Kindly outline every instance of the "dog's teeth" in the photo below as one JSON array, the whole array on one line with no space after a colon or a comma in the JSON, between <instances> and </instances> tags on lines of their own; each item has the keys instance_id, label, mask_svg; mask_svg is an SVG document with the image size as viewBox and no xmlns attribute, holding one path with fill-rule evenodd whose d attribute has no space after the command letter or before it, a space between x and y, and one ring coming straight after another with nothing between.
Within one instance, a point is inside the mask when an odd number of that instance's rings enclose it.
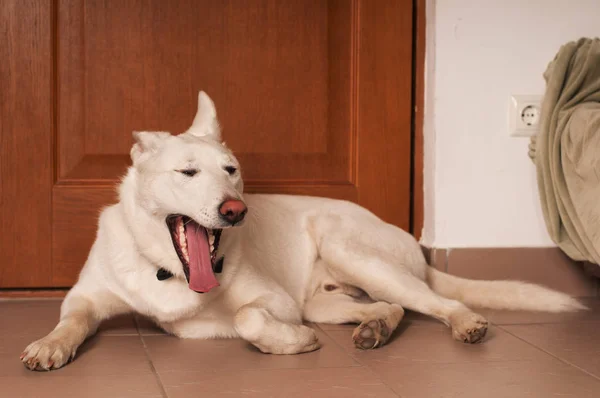
<instances>
[{"instance_id":1,"label":"dog's teeth","mask_svg":"<svg viewBox=\"0 0 600 398\"><path fill-rule=\"evenodd\" d=\"M212 244L213 246L215 240L215 236L211 234L209 237L209 241L211 245L212 248Z\"/></svg>"}]
</instances>

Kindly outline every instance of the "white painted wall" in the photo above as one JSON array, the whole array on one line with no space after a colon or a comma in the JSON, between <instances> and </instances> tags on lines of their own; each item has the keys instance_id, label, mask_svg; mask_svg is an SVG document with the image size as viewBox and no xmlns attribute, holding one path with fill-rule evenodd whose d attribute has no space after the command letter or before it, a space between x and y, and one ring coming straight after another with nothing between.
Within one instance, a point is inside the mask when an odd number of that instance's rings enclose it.
<instances>
[{"instance_id":1,"label":"white painted wall","mask_svg":"<svg viewBox=\"0 0 600 398\"><path fill-rule=\"evenodd\" d=\"M539 205L534 165L527 155L528 138L513 138L508 135L508 99L511 94L543 94L545 86L542 74L562 44L586 36L593 37L600 36L600 0L429 0L428 6L426 66L425 145L425 224L422 243L434 247L521 247L554 246L547 233Z\"/></svg>"}]
</instances>

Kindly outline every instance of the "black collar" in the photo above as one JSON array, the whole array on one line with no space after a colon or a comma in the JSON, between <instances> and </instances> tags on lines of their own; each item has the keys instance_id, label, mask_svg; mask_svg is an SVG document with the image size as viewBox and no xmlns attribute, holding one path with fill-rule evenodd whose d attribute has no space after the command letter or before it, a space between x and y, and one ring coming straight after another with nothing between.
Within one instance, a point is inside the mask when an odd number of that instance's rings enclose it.
<instances>
[{"instance_id":1,"label":"black collar","mask_svg":"<svg viewBox=\"0 0 600 398\"><path fill-rule=\"evenodd\" d=\"M163 268L159 268L156 275L157 279L160 281L166 280L172 278L174 275L169 271ZM212 271L218 274L219 274L223 271L224 256L223 256L216 261L214 266Z\"/></svg>"},{"instance_id":2,"label":"black collar","mask_svg":"<svg viewBox=\"0 0 600 398\"><path fill-rule=\"evenodd\" d=\"M157 272L156 276L159 281L162 281L170 278L174 276L171 272L163 268L160 268Z\"/></svg>"}]
</instances>

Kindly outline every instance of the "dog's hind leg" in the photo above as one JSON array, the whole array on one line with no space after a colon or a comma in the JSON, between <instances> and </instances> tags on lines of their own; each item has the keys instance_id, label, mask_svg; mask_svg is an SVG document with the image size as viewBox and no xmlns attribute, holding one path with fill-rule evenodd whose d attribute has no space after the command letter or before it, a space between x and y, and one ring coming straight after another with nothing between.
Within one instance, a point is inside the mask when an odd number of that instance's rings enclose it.
<instances>
[{"instance_id":1,"label":"dog's hind leg","mask_svg":"<svg viewBox=\"0 0 600 398\"><path fill-rule=\"evenodd\" d=\"M332 214L316 215L312 221L311 229L318 248L319 254L328 266L328 272L340 283L356 286L365 291L373 300L399 304L403 307L432 316L451 326L453 330L453 337L458 340L470 343L478 342L486 335L488 322L481 316L473 312L460 302L439 296L429 288L424 279L428 267L417 242L409 234L370 215L358 214L354 217Z\"/></svg>"},{"instance_id":2,"label":"dog's hind leg","mask_svg":"<svg viewBox=\"0 0 600 398\"><path fill-rule=\"evenodd\" d=\"M337 294L318 293L305 303L304 310L304 319L311 322L340 324L345 323L357 323L361 324L353 331L353 340L356 348L369 349L380 347L386 343L404 316L404 310L400 305L383 302L361 302L350 296L341 293Z\"/></svg>"},{"instance_id":3,"label":"dog's hind leg","mask_svg":"<svg viewBox=\"0 0 600 398\"><path fill-rule=\"evenodd\" d=\"M31 370L47 370L58 369L74 358L77 349L86 338L94 334L100 322L116 314L128 312L130 308L108 291L98 292L87 292L83 294L74 288L67 295L61 306L60 320L55 329L46 336L28 345L23 352L20 357L25 366Z\"/></svg>"}]
</instances>

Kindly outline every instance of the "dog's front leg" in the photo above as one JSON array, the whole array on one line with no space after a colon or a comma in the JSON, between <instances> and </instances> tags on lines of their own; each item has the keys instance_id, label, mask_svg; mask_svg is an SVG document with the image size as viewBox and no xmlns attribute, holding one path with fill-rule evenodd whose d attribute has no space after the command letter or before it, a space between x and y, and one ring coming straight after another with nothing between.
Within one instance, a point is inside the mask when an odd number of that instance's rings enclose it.
<instances>
[{"instance_id":1,"label":"dog's front leg","mask_svg":"<svg viewBox=\"0 0 600 398\"><path fill-rule=\"evenodd\" d=\"M96 292L92 294L82 295L74 289L67 296L62 304L60 320L54 330L44 337L27 345L20 358L27 368L31 370L50 370L62 367L74 357L77 349L86 338L94 334L101 320L106 319L113 315L126 312L130 308L109 292Z\"/></svg>"},{"instance_id":2,"label":"dog's front leg","mask_svg":"<svg viewBox=\"0 0 600 398\"><path fill-rule=\"evenodd\" d=\"M268 298L263 297L241 307L236 313L234 323L238 335L265 353L278 354L297 354L316 350L321 347L314 330L301 324L301 318L298 312L277 314L282 307L276 304L281 302L281 298L277 297Z\"/></svg>"}]
</instances>

